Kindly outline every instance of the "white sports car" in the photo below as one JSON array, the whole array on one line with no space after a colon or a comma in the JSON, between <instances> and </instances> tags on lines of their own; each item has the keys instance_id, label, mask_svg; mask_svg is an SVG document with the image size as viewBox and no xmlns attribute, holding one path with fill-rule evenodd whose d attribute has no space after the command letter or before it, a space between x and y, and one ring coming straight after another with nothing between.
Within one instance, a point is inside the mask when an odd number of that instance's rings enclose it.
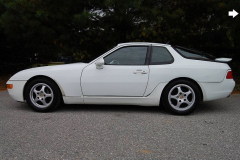
<instances>
[{"instance_id":1,"label":"white sports car","mask_svg":"<svg viewBox=\"0 0 240 160\"><path fill-rule=\"evenodd\" d=\"M131 105L154 106L164 105L168 110L175 114L189 114L195 109L199 101L208 101L228 97L231 93L235 85L232 74L231 68L225 63L232 60L228 58L218 58L216 59L209 55L199 51L171 45L167 44L135 42L137 43L125 43L119 44L112 49L89 63L79 63L56 66L50 66L34 68L21 71L11 77L7 83L8 92L15 101L25 102L26 101L33 110L44 112L52 110L56 108L63 102L66 104L101 104L108 105L112 104L121 105Z\"/></svg>"}]
</instances>

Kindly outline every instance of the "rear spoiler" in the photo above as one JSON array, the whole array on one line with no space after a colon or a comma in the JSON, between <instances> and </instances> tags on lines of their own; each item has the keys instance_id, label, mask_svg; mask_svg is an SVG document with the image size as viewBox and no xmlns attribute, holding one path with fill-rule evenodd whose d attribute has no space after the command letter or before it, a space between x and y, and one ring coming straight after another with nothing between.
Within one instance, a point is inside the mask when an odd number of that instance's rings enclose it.
<instances>
[{"instance_id":1,"label":"rear spoiler","mask_svg":"<svg viewBox=\"0 0 240 160\"><path fill-rule=\"evenodd\" d=\"M222 62L229 62L233 59L231 58L216 58L215 61Z\"/></svg>"}]
</instances>

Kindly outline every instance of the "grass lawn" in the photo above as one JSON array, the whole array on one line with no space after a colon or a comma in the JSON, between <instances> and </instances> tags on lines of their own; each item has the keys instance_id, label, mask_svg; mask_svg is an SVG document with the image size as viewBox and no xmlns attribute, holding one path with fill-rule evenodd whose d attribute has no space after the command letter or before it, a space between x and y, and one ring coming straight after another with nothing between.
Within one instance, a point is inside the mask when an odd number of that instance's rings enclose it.
<instances>
[{"instance_id":1,"label":"grass lawn","mask_svg":"<svg viewBox=\"0 0 240 160\"><path fill-rule=\"evenodd\" d=\"M8 74L10 75L0 75L0 91L2 91L6 90L6 83L12 75ZM233 92L231 93L234 94L240 94L240 78L236 79L235 77L234 79L236 83L236 85Z\"/></svg>"}]
</instances>

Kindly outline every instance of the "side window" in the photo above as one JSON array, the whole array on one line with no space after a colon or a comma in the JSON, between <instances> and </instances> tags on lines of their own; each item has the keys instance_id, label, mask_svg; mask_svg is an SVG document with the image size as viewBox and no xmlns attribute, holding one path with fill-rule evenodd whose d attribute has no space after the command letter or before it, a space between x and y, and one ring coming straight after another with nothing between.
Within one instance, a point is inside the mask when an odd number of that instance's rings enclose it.
<instances>
[{"instance_id":1,"label":"side window","mask_svg":"<svg viewBox=\"0 0 240 160\"><path fill-rule=\"evenodd\" d=\"M162 47L157 47L153 46L152 49L151 61L150 64L169 64L173 62L174 60L172 56L166 48Z\"/></svg>"},{"instance_id":2,"label":"side window","mask_svg":"<svg viewBox=\"0 0 240 160\"><path fill-rule=\"evenodd\" d=\"M104 59L106 65L144 65L145 63L147 51L148 47L146 46L130 46L132 47L127 47L121 48L107 56Z\"/></svg>"}]
</instances>

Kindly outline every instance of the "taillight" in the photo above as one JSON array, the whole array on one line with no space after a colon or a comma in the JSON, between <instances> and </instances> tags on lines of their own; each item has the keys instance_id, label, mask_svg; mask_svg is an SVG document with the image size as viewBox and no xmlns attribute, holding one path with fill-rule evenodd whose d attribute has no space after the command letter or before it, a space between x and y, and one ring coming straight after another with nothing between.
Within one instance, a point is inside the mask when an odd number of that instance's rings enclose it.
<instances>
[{"instance_id":1,"label":"taillight","mask_svg":"<svg viewBox=\"0 0 240 160\"><path fill-rule=\"evenodd\" d=\"M232 71L228 71L226 78L227 79L233 79L233 76Z\"/></svg>"}]
</instances>

